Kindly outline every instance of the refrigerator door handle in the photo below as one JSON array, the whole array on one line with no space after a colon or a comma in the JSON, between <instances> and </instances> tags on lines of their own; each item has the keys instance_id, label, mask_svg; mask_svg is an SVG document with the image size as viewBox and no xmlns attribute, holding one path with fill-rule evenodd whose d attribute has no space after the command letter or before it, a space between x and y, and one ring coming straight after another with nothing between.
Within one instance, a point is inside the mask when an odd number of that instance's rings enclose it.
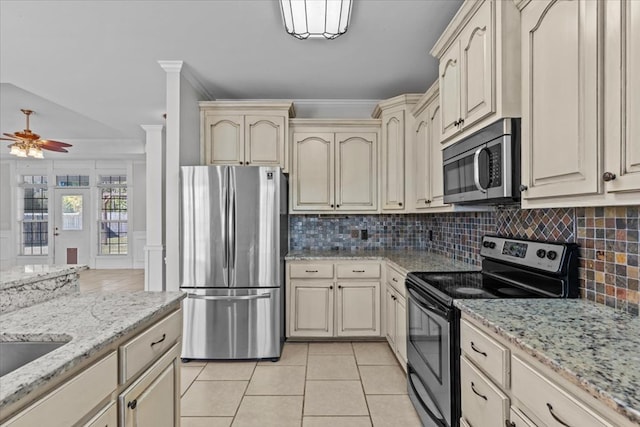
<instances>
[{"instance_id":1,"label":"refrigerator door handle","mask_svg":"<svg viewBox=\"0 0 640 427\"><path fill-rule=\"evenodd\" d=\"M229 183L227 170L225 170L223 175L223 179L222 204L224 211L224 215L222 215L222 244L224 249L223 252L223 271L225 279L225 284L228 286L227 280L228 276L229 261L228 244L228 225L227 225L229 209L229 198L228 189Z\"/></svg>"},{"instance_id":2,"label":"refrigerator door handle","mask_svg":"<svg viewBox=\"0 0 640 427\"><path fill-rule=\"evenodd\" d=\"M186 296L191 299L214 300L221 300L230 301L245 300L268 299L271 295L268 293L259 294L255 295L237 296L213 296L194 294L190 293Z\"/></svg>"},{"instance_id":3,"label":"refrigerator door handle","mask_svg":"<svg viewBox=\"0 0 640 427\"><path fill-rule=\"evenodd\" d=\"M228 205L228 227L227 231L228 237L227 250L229 254L228 258L229 278L228 286L232 287L235 286L236 240L236 198L235 171L233 168L229 168L228 189L229 198Z\"/></svg>"}]
</instances>

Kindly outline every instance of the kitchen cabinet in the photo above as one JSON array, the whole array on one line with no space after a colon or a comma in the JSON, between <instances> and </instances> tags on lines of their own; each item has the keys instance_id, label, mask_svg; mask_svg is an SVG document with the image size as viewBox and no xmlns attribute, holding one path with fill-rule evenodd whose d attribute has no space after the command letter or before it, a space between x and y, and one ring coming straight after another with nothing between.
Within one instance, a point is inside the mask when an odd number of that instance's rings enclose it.
<instances>
[{"instance_id":1,"label":"kitchen cabinet","mask_svg":"<svg viewBox=\"0 0 640 427\"><path fill-rule=\"evenodd\" d=\"M311 212L329 212L336 211L345 212L378 211L378 151L379 121L356 121L346 122L319 120L298 120L292 126L292 137L293 153L291 187L291 211L296 213Z\"/></svg>"},{"instance_id":2,"label":"kitchen cabinet","mask_svg":"<svg viewBox=\"0 0 640 427\"><path fill-rule=\"evenodd\" d=\"M413 181L412 170L407 166L411 161L413 153L407 141L412 137L413 127L413 117L410 113L410 109L415 105L421 95L417 94L405 94L380 102L374 110L372 117L381 119L381 175L380 186L381 208L383 212L402 212L407 210L406 203L407 194L411 194Z\"/></svg>"},{"instance_id":3,"label":"kitchen cabinet","mask_svg":"<svg viewBox=\"0 0 640 427\"><path fill-rule=\"evenodd\" d=\"M441 121L439 131L441 143L452 142L470 134L500 118L520 116L520 74L519 51L520 18L519 13L512 1L482 0L480 1L466 1L461 7L432 49L431 54L439 60L439 76L441 115Z\"/></svg>"},{"instance_id":4,"label":"kitchen cabinet","mask_svg":"<svg viewBox=\"0 0 640 427\"><path fill-rule=\"evenodd\" d=\"M413 147L413 158L411 164L411 169L414 183L412 197L410 206L413 211L419 212L432 210L437 207L440 212L444 208L450 208L450 205L444 204L443 171L442 148L440 142L440 131L441 109L439 101L438 81L436 81L415 106L412 112L415 118L412 143Z\"/></svg>"},{"instance_id":5,"label":"kitchen cabinet","mask_svg":"<svg viewBox=\"0 0 640 427\"><path fill-rule=\"evenodd\" d=\"M522 12L523 113L522 122L522 206L526 208L627 205L640 203L640 149L637 143L639 126L635 119L640 113L640 85L634 75L640 70L640 65L632 47L640 44L640 16L637 2L627 0L607 2L575 1L546 1L524 2Z\"/></svg>"},{"instance_id":6,"label":"kitchen cabinet","mask_svg":"<svg viewBox=\"0 0 640 427\"><path fill-rule=\"evenodd\" d=\"M462 416L460 425L468 425L476 427L491 427L499 425L505 425L513 427L530 427L538 425L566 425L592 427L632 426L631 422L597 400L587 392L566 381L555 372L518 348L512 343L463 312L460 327L461 367L460 371Z\"/></svg>"},{"instance_id":7,"label":"kitchen cabinet","mask_svg":"<svg viewBox=\"0 0 640 427\"><path fill-rule=\"evenodd\" d=\"M315 262L301 261L288 261L287 278L287 337L346 337L381 336L380 286L380 262L374 261L353 263L349 262L319 261Z\"/></svg>"},{"instance_id":8,"label":"kitchen cabinet","mask_svg":"<svg viewBox=\"0 0 640 427\"><path fill-rule=\"evenodd\" d=\"M179 425L180 372L179 365L183 311L175 310L151 324L143 324L119 339L69 377L50 391L31 402L26 402L26 407L10 418L2 422L2 427L37 426L43 425L64 427L78 425L91 427L142 426L172 426Z\"/></svg>"},{"instance_id":9,"label":"kitchen cabinet","mask_svg":"<svg viewBox=\"0 0 640 427\"><path fill-rule=\"evenodd\" d=\"M386 269L385 304L386 328L385 332L387 340L391 348L403 369L407 372L407 324L406 291L405 286L406 272L399 271L387 264Z\"/></svg>"},{"instance_id":10,"label":"kitchen cabinet","mask_svg":"<svg viewBox=\"0 0 640 427\"><path fill-rule=\"evenodd\" d=\"M238 165L277 166L288 169L288 118L295 115L292 102L278 103L236 102L218 101L200 102L201 118L201 154L203 158L203 164L216 165Z\"/></svg>"}]
</instances>

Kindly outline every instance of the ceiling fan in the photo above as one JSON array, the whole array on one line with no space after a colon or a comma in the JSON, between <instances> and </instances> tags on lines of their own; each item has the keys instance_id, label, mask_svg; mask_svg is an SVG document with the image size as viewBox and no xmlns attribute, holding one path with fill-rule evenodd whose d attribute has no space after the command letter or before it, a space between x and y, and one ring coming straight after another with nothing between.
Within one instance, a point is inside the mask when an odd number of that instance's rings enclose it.
<instances>
[{"instance_id":1,"label":"ceiling fan","mask_svg":"<svg viewBox=\"0 0 640 427\"><path fill-rule=\"evenodd\" d=\"M19 157L25 157L44 158L42 150L46 150L58 152L69 152L64 148L73 146L67 143L39 138L41 136L31 131L29 127L29 116L35 112L27 109L20 109L26 116L26 129L20 132L14 132L13 134L3 133L6 138L0 137L0 140L10 141L14 142L9 145L10 153Z\"/></svg>"}]
</instances>

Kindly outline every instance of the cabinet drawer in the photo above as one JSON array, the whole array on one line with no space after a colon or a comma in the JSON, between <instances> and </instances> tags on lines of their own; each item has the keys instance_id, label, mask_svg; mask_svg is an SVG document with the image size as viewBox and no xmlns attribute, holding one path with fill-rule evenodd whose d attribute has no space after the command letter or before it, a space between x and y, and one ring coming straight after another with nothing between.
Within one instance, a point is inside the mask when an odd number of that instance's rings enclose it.
<instances>
[{"instance_id":1,"label":"cabinet drawer","mask_svg":"<svg viewBox=\"0 0 640 427\"><path fill-rule=\"evenodd\" d=\"M117 406L115 401L109 404L85 425L85 427L117 427Z\"/></svg>"},{"instance_id":2,"label":"cabinet drawer","mask_svg":"<svg viewBox=\"0 0 640 427\"><path fill-rule=\"evenodd\" d=\"M507 396L475 367L467 358L461 356L461 364L460 369L462 417L466 420L468 424L474 427L489 426L504 426L509 414L509 400Z\"/></svg>"},{"instance_id":3,"label":"cabinet drawer","mask_svg":"<svg viewBox=\"0 0 640 427\"><path fill-rule=\"evenodd\" d=\"M64 427L74 425L96 407L99 403L117 389L117 357L115 351L71 379L55 390L39 400L2 426L20 427L44 426L53 427L57 426Z\"/></svg>"},{"instance_id":4,"label":"cabinet drawer","mask_svg":"<svg viewBox=\"0 0 640 427\"><path fill-rule=\"evenodd\" d=\"M160 356L178 340L182 332L182 310L178 310L160 321L135 338L120 347L120 383L125 383L132 378L145 367Z\"/></svg>"},{"instance_id":5,"label":"cabinet drawer","mask_svg":"<svg viewBox=\"0 0 640 427\"><path fill-rule=\"evenodd\" d=\"M601 427L605 426L612 427L612 425L604 420L575 398L563 390L516 356L512 356L512 386L513 396L521 402L546 425L554 426L563 424L565 425L587 427Z\"/></svg>"},{"instance_id":6,"label":"cabinet drawer","mask_svg":"<svg viewBox=\"0 0 640 427\"><path fill-rule=\"evenodd\" d=\"M339 279L346 278L380 278L380 264L337 264L337 276Z\"/></svg>"},{"instance_id":7,"label":"cabinet drawer","mask_svg":"<svg viewBox=\"0 0 640 427\"><path fill-rule=\"evenodd\" d=\"M333 278L334 272L333 268L334 268L333 264L290 264L289 269L291 279L292 278Z\"/></svg>"},{"instance_id":8,"label":"cabinet drawer","mask_svg":"<svg viewBox=\"0 0 640 427\"><path fill-rule=\"evenodd\" d=\"M538 427L523 414L514 408L512 407L510 411L510 415L511 427Z\"/></svg>"},{"instance_id":9,"label":"cabinet drawer","mask_svg":"<svg viewBox=\"0 0 640 427\"><path fill-rule=\"evenodd\" d=\"M400 273L393 269L388 267L387 270L387 282L394 288L404 297L406 298L405 287L405 280L406 276Z\"/></svg>"},{"instance_id":10,"label":"cabinet drawer","mask_svg":"<svg viewBox=\"0 0 640 427\"><path fill-rule=\"evenodd\" d=\"M462 352L498 384L507 388L509 387L509 350L463 319L461 322L460 341L460 345Z\"/></svg>"}]
</instances>

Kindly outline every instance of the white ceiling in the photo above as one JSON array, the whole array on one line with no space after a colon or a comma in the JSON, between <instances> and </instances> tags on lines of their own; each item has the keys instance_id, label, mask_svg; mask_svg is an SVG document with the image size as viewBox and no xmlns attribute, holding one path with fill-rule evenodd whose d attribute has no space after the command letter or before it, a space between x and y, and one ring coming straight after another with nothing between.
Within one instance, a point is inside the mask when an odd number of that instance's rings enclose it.
<instances>
[{"instance_id":1,"label":"white ceiling","mask_svg":"<svg viewBox=\"0 0 640 427\"><path fill-rule=\"evenodd\" d=\"M383 99L403 93L424 91L437 78L437 62L427 53L461 4L462 0L355 0L348 33L335 40L297 40L285 33L277 0L121 1L114 0L90 1L18 1L0 0L0 132L13 132L25 127L20 108L35 109L31 127L46 138L90 142L109 140L140 144L144 137L140 124L161 124L165 101L165 75L157 60L181 60L210 95L218 99Z\"/></svg>"}]
</instances>

